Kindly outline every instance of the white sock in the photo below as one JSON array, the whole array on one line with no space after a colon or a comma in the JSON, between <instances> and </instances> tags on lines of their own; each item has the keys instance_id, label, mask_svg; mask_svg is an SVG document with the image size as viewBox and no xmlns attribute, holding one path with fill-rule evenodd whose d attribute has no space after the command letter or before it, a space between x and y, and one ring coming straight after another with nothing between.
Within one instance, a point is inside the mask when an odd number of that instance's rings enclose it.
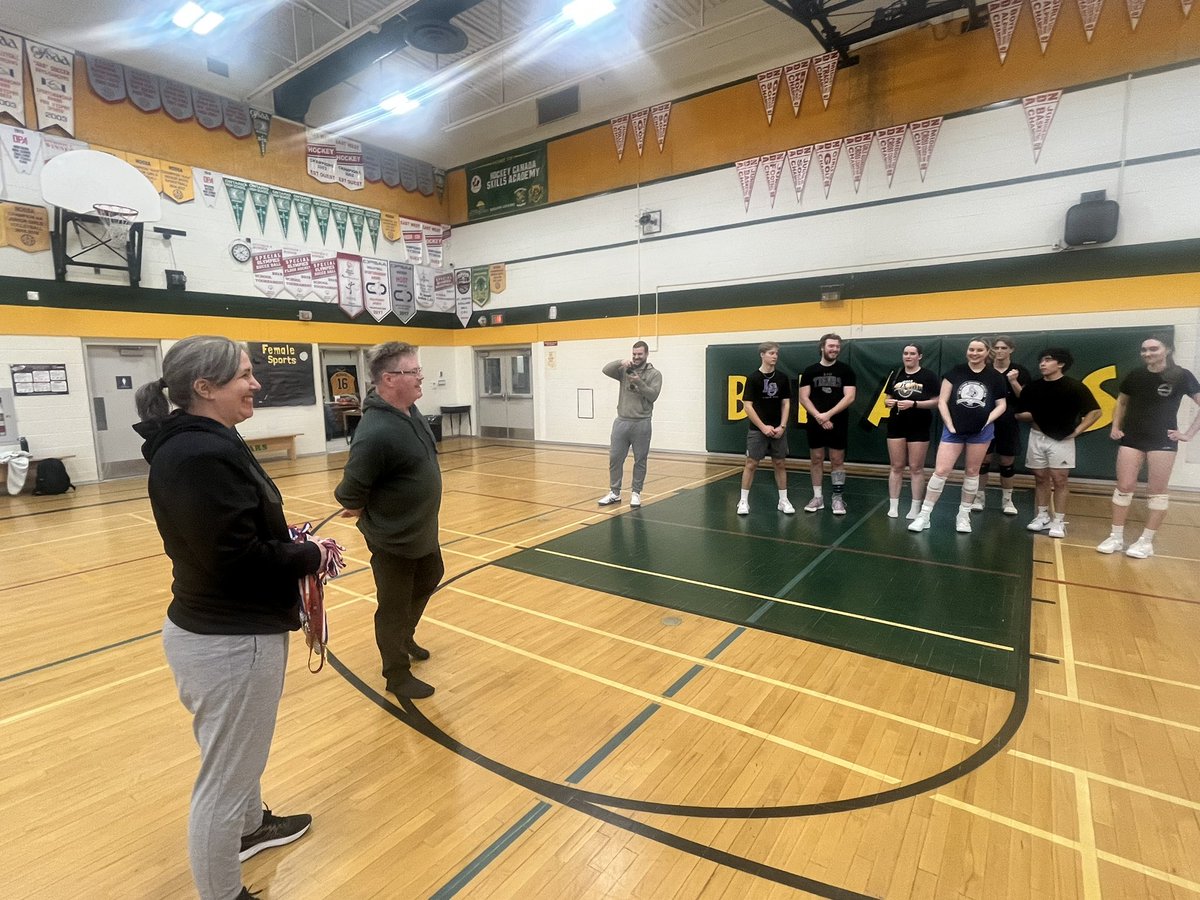
<instances>
[{"instance_id":1,"label":"white sock","mask_svg":"<svg viewBox=\"0 0 1200 900\"><path fill-rule=\"evenodd\" d=\"M1156 530L1145 529L1142 534L1140 540L1144 541L1151 544L1156 534Z\"/></svg>"},{"instance_id":2,"label":"white sock","mask_svg":"<svg viewBox=\"0 0 1200 900\"><path fill-rule=\"evenodd\" d=\"M919 514L928 517L934 509L935 501L927 499L924 500Z\"/></svg>"},{"instance_id":3,"label":"white sock","mask_svg":"<svg viewBox=\"0 0 1200 900\"><path fill-rule=\"evenodd\" d=\"M1048 506L1038 506L1036 513L1037 517L1049 517L1049 510Z\"/></svg>"},{"instance_id":4,"label":"white sock","mask_svg":"<svg viewBox=\"0 0 1200 900\"><path fill-rule=\"evenodd\" d=\"M778 492L779 500L784 501L788 500L788 493L787 489L779 489Z\"/></svg>"},{"instance_id":5,"label":"white sock","mask_svg":"<svg viewBox=\"0 0 1200 900\"><path fill-rule=\"evenodd\" d=\"M893 517L898 516L899 505L900 501L898 497L894 499L889 499L889 515Z\"/></svg>"},{"instance_id":6,"label":"white sock","mask_svg":"<svg viewBox=\"0 0 1200 900\"><path fill-rule=\"evenodd\" d=\"M1054 514L1054 522L1061 524L1065 522L1065 513L1059 513Z\"/></svg>"},{"instance_id":7,"label":"white sock","mask_svg":"<svg viewBox=\"0 0 1200 900\"><path fill-rule=\"evenodd\" d=\"M1002 489L1002 503L1011 503L1012 501L1013 489Z\"/></svg>"},{"instance_id":8,"label":"white sock","mask_svg":"<svg viewBox=\"0 0 1200 900\"><path fill-rule=\"evenodd\" d=\"M1119 541L1123 541L1124 537L1124 526L1113 525L1110 536L1117 539Z\"/></svg>"},{"instance_id":9,"label":"white sock","mask_svg":"<svg viewBox=\"0 0 1200 900\"><path fill-rule=\"evenodd\" d=\"M922 508L922 502L914 498L911 502L909 513L914 516L920 513Z\"/></svg>"},{"instance_id":10,"label":"white sock","mask_svg":"<svg viewBox=\"0 0 1200 900\"><path fill-rule=\"evenodd\" d=\"M749 489L742 489L740 492L740 502L744 502L748 503Z\"/></svg>"},{"instance_id":11,"label":"white sock","mask_svg":"<svg viewBox=\"0 0 1200 900\"><path fill-rule=\"evenodd\" d=\"M813 489L813 497L818 500L823 499L822 487L818 486Z\"/></svg>"},{"instance_id":12,"label":"white sock","mask_svg":"<svg viewBox=\"0 0 1200 900\"><path fill-rule=\"evenodd\" d=\"M972 510L972 504L960 504L959 509L959 516L968 516Z\"/></svg>"}]
</instances>

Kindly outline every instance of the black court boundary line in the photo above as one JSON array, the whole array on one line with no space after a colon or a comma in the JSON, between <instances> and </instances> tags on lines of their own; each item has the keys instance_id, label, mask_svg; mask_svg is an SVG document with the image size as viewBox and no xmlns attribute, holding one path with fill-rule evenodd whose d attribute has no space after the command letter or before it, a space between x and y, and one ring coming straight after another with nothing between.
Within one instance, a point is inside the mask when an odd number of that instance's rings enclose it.
<instances>
[{"instance_id":1,"label":"black court boundary line","mask_svg":"<svg viewBox=\"0 0 1200 900\"><path fill-rule=\"evenodd\" d=\"M93 573L106 569L165 556L165 551L147 556L126 559L85 569L78 570L30 582L6 585L4 589L12 589L28 587L45 584L52 581Z\"/></svg>"},{"instance_id":2,"label":"black court boundary line","mask_svg":"<svg viewBox=\"0 0 1200 900\"><path fill-rule=\"evenodd\" d=\"M110 650L126 646L160 634L162 629L156 630L78 653L68 657L62 658L38 665L28 669L0 676L0 683L48 669Z\"/></svg>"}]
</instances>

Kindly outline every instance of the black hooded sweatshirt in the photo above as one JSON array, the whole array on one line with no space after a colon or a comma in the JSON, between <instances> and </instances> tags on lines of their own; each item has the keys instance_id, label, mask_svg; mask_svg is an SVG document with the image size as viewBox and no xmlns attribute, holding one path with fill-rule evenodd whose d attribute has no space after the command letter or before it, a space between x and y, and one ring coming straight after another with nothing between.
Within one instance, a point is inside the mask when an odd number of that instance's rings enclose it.
<instances>
[{"instance_id":1,"label":"black hooded sweatshirt","mask_svg":"<svg viewBox=\"0 0 1200 900\"><path fill-rule=\"evenodd\" d=\"M166 418L141 422L133 427L145 440L142 453L151 464L148 493L166 554L173 562L173 598L166 615L183 630L201 634L260 634L281 633L299 628L299 578L320 568L320 551L315 543L297 544L290 542L280 493L235 430L212 419L176 410Z\"/></svg>"}]
</instances>

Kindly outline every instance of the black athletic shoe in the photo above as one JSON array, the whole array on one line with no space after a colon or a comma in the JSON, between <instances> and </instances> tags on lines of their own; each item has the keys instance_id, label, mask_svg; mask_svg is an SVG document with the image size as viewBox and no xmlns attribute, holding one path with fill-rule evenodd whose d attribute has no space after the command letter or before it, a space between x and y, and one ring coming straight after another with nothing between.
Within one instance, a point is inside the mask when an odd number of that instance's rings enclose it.
<instances>
[{"instance_id":1,"label":"black athletic shoe","mask_svg":"<svg viewBox=\"0 0 1200 900\"><path fill-rule=\"evenodd\" d=\"M288 844L297 840L306 833L312 822L312 816L307 814L280 817L272 814L269 808L265 808L262 824L252 833L242 837L239 860L245 861L263 850ZM243 892L248 894L248 889L243 888Z\"/></svg>"},{"instance_id":2,"label":"black athletic shoe","mask_svg":"<svg viewBox=\"0 0 1200 900\"><path fill-rule=\"evenodd\" d=\"M251 892L247 887L243 886L242 891L233 900L255 900L261 892Z\"/></svg>"},{"instance_id":3,"label":"black athletic shoe","mask_svg":"<svg viewBox=\"0 0 1200 900\"><path fill-rule=\"evenodd\" d=\"M420 661L424 661L430 658L430 652L416 643L411 637L406 642L405 649L409 656L414 659Z\"/></svg>"},{"instance_id":4,"label":"black athletic shoe","mask_svg":"<svg viewBox=\"0 0 1200 900\"><path fill-rule=\"evenodd\" d=\"M389 684L386 689L397 696L412 699L424 699L432 696L435 690L433 686L426 683L407 673L403 678L393 684Z\"/></svg>"}]
</instances>

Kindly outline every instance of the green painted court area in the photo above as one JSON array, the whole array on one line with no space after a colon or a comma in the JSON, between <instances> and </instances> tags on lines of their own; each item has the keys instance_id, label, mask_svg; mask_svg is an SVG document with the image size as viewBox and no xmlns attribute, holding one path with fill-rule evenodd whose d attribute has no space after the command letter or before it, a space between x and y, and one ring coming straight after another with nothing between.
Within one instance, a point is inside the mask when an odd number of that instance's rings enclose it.
<instances>
[{"instance_id":1,"label":"green painted court area","mask_svg":"<svg viewBox=\"0 0 1200 900\"><path fill-rule=\"evenodd\" d=\"M846 486L849 515L833 516L828 508L812 515L799 509L811 496L807 473L790 473L789 494L798 511L790 517L776 511L774 483L761 471L751 494L751 515L735 515L739 484L737 475L621 515L499 561L512 569L735 624L812 641L1013 691L1027 666L1033 541L1024 524L1033 516L1028 495L1016 497L1021 515L1004 517L996 507L973 514L973 534L958 535L953 520L959 499L957 487L949 486L934 514L933 528L918 535L908 532L905 518L888 519L885 480L853 477ZM900 510L907 511L907 491Z\"/></svg>"}]
</instances>

